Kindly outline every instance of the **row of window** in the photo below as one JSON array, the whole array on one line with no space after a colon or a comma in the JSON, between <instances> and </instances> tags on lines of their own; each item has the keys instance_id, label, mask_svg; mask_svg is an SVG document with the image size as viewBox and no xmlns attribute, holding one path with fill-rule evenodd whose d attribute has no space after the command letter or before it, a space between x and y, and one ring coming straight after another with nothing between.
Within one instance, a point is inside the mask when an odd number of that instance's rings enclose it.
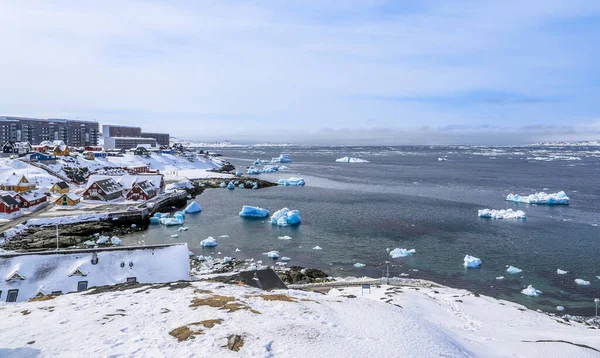
<instances>
[{"instance_id":1,"label":"row of window","mask_svg":"<svg viewBox=\"0 0 600 358\"><path fill-rule=\"evenodd\" d=\"M19 290L17 289L10 289L7 293L6 302L16 302L18 297L18 294ZM88 289L88 281L79 281L77 285L77 292L79 292L84 291ZM126 280L127 283L135 283L137 282L137 278L135 277L128 277ZM62 291L54 291L53 290L52 295L58 295L62 294ZM0 299L2 299L2 290L0 290Z\"/></svg>"}]
</instances>

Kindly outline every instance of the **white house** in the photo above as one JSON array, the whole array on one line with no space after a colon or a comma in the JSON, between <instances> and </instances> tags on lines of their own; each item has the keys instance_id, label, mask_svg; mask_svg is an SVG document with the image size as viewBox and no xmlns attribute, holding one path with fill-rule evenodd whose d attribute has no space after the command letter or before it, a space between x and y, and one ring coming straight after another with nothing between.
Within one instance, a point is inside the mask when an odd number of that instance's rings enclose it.
<instances>
[{"instance_id":1,"label":"white house","mask_svg":"<svg viewBox=\"0 0 600 358\"><path fill-rule=\"evenodd\" d=\"M33 253L10 253L0 254L0 302L15 302L26 301L36 296L81 291L97 286L111 285L128 282L151 283L163 283L189 279L189 252L187 244L137 246L37 252Z\"/></svg>"}]
</instances>

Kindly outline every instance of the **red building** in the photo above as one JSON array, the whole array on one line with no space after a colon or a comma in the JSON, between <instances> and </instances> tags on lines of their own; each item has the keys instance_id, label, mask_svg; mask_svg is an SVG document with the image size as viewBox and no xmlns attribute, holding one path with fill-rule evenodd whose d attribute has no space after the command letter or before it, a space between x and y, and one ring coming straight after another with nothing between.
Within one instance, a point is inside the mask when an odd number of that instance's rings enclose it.
<instances>
[{"instance_id":1,"label":"red building","mask_svg":"<svg viewBox=\"0 0 600 358\"><path fill-rule=\"evenodd\" d=\"M116 199L121 197L123 191L123 187L112 178L108 178L106 179L98 180L89 184L87 188L83 194L84 199L89 200L98 200L107 201Z\"/></svg>"},{"instance_id":2,"label":"red building","mask_svg":"<svg viewBox=\"0 0 600 358\"><path fill-rule=\"evenodd\" d=\"M133 175L141 173L147 173L151 171L147 165L135 165L137 166L133 166L123 167L124 171L125 169L129 174Z\"/></svg>"},{"instance_id":3,"label":"red building","mask_svg":"<svg viewBox=\"0 0 600 358\"><path fill-rule=\"evenodd\" d=\"M131 189L126 196L128 200L148 200L156 196L158 191L156 187L150 182L146 180L134 183Z\"/></svg>"},{"instance_id":4,"label":"red building","mask_svg":"<svg viewBox=\"0 0 600 358\"><path fill-rule=\"evenodd\" d=\"M23 208L27 208L43 203L47 201L47 197L45 194L37 192L25 192L23 193L19 193L14 196L14 198L19 204Z\"/></svg>"},{"instance_id":5,"label":"red building","mask_svg":"<svg viewBox=\"0 0 600 358\"><path fill-rule=\"evenodd\" d=\"M7 194L1 194L0 197L0 213L9 214L16 212L20 210L19 202L14 199L14 198Z\"/></svg>"}]
</instances>

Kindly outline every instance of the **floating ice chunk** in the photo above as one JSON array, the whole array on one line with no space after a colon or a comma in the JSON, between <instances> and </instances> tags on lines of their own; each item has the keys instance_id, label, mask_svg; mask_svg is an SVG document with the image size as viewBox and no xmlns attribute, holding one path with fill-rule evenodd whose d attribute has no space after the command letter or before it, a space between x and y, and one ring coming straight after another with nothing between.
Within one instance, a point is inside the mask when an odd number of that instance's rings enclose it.
<instances>
[{"instance_id":1,"label":"floating ice chunk","mask_svg":"<svg viewBox=\"0 0 600 358\"><path fill-rule=\"evenodd\" d=\"M560 270L562 269L557 269L556 273L559 275L564 275L568 273L568 271Z\"/></svg>"},{"instance_id":2,"label":"floating ice chunk","mask_svg":"<svg viewBox=\"0 0 600 358\"><path fill-rule=\"evenodd\" d=\"M219 186L222 188L226 188L227 184L225 182L221 182Z\"/></svg>"},{"instance_id":3,"label":"floating ice chunk","mask_svg":"<svg viewBox=\"0 0 600 358\"><path fill-rule=\"evenodd\" d=\"M304 186L305 184L305 180L302 178L290 177L292 178L286 179L282 178L278 180L278 184L284 186Z\"/></svg>"},{"instance_id":4,"label":"floating ice chunk","mask_svg":"<svg viewBox=\"0 0 600 358\"><path fill-rule=\"evenodd\" d=\"M253 190L257 190L258 189L258 185L256 182L252 187Z\"/></svg>"},{"instance_id":5,"label":"floating ice chunk","mask_svg":"<svg viewBox=\"0 0 600 358\"><path fill-rule=\"evenodd\" d=\"M394 250L390 251L389 255L393 258L405 257L410 256L416 253L416 250L414 249L406 250L408 249L400 248L395 248Z\"/></svg>"},{"instance_id":6,"label":"floating ice chunk","mask_svg":"<svg viewBox=\"0 0 600 358\"><path fill-rule=\"evenodd\" d=\"M236 189L235 188L235 184L233 182L229 182L228 186L227 184L227 189L232 190Z\"/></svg>"},{"instance_id":7,"label":"floating ice chunk","mask_svg":"<svg viewBox=\"0 0 600 358\"><path fill-rule=\"evenodd\" d=\"M242 176L242 172L238 170L236 170L235 175L236 176Z\"/></svg>"},{"instance_id":8,"label":"floating ice chunk","mask_svg":"<svg viewBox=\"0 0 600 358\"><path fill-rule=\"evenodd\" d=\"M217 244L216 240L212 237L208 237L208 238L201 241L201 246L204 247L213 247L217 246Z\"/></svg>"},{"instance_id":9,"label":"floating ice chunk","mask_svg":"<svg viewBox=\"0 0 600 358\"><path fill-rule=\"evenodd\" d=\"M237 249L236 247L235 252L240 252L241 251L238 247Z\"/></svg>"},{"instance_id":10,"label":"floating ice chunk","mask_svg":"<svg viewBox=\"0 0 600 358\"><path fill-rule=\"evenodd\" d=\"M312 248L315 250L321 250L323 249L319 246L316 246Z\"/></svg>"},{"instance_id":11,"label":"floating ice chunk","mask_svg":"<svg viewBox=\"0 0 600 358\"><path fill-rule=\"evenodd\" d=\"M564 311L565 307L564 309L564 306L557 306L556 309L558 311Z\"/></svg>"},{"instance_id":12,"label":"floating ice chunk","mask_svg":"<svg viewBox=\"0 0 600 358\"><path fill-rule=\"evenodd\" d=\"M192 201L185 209L185 213L194 213L201 212L202 210L200 204L195 201Z\"/></svg>"},{"instance_id":13,"label":"floating ice chunk","mask_svg":"<svg viewBox=\"0 0 600 358\"><path fill-rule=\"evenodd\" d=\"M442 157L438 157L438 161L446 161L449 159Z\"/></svg>"},{"instance_id":14,"label":"floating ice chunk","mask_svg":"<svg viewBox=\"0 0 600 358\"><path fill-rule=\"evenodd\" d=\"M361 263L356 263L355 262L354 267L358 268L362 268L366 266L365 264Z\"/></svg>"},{"instance_id":15,"label":"floating ice chunk","mask_svg":"<svg viewBox=\"0 0 600 358\"><path fill-rule=\"evenodd\" d=\"M169 236L172 238L177 238L180 236L177 234L173 234Z\"/></svg>"},{"instance_id":16,"label":"floating ice chunk","mask_svg":"<svg viewBox=\"0 0 600 358\"><path fill-rule=\"evenodd\" d=\"M518 268L513 266L509 266L506 271L507 273L512 274L517 274L522 272L522 270Z\"/></svg>"},{"instance_id":17,"label":"floating ice chunk","mask_svg":"<svg viewBox=\"0 0 600 358\"><path fill-rule=\"evenodd\" d=\"M279 226L284 226L300 224L301 222L301 218L297 210L289 210L288 208L284 208L277 211L271 216L271 224Z\"/></svg>"},{"instance_id":18,"label":"floating ice chunk","mask_svg":"<svg viewBox=\"0 0 600 358\"><path fill-rule=\"evenodd\" d=\"M287 257L281 257L281 261L287 262L291 260L291 258Z\"/></svg>"},{"instance_id":19,"label":"floating ice chunk","mask_svg":"<svg viewBox=\"0 0 600 358\"><path fill-rule=\"evenodd\" d=\"M597 279L600 280L600 276L596 276Z\"/></svg>"},{"instance_id":20,"label":"floating ice chunk","mask_svg":"<svg viewBox=\"0 0 600 358\"><path fill-rule=\"evenodd\" d=\"M245 188L245 187L244 183L241 183L237 186L240 188Z\"/></svg>"},{"instance_id":21,"label":"floating ice chunk","mask_svg":"<svg viewBox=\"0 0 600 358\"><path fill-rule=\"evenodd\" d=\"M226 264L227 263L232 261L232 258L231 257L227 257L227 256L223 258L223 260Z\"/></svg>"},{"instance_id":22,"label":"floating ice chunk","mask_svg":"<svg viewBox=\"0 0 600 358\"><path fill-rule=\"evenodd\" d=\"M467 268L477 268L481 266L482 262L479 258L468 255L466 255L464 259L464 261L463 265Z\"/></svg>"},{"instance_id":23,"label":"floating ice chunk","mask_svg":"<svg viewBox=\"0 0 600 358\"><path fill-rule=\"evenodd\" d=\"M279 171L279 166L275 165L265 165L261 172L264 173L273 173Z\"/></svg>"},{"instance_id":24,"label":"floating ice chunk","mask_svg":"<svg viewBox=\"0 0 600 358\"><path fill-rule=\"evenodd\" d=\"M159 224L160 222L160 217L152 216L154 217L150 217L150 223L153 224Z\"/></svg>"},{"instance_id":25,"label":"floating ice chunk","mask_svg":"<svg viewBox=\"0 0 600 358\"><path fill-rule=\"evenodd\" d=\"M570 200L563 190L557 193L548 194L544 192L540 192L523 197L517 194L509 194L506 199L508 201L525 203L530 204L538 204L561 205L568 205Z\"/></svg>"},{"instance_id":26,"label":"floating ice chunk","mask_svg":"<svg viewBox=\"0 0 600 358\"><path fill-rule=\"evenodd\" d=\"M239 216L244 217L253 217L264 218L269 216L270 212L267 210L259 207L249 206L243 206L241 212L240 210Z\"/></svg>"},{"instance_id":27,"label":"floating ice chunk","mask_svg":"<svg viewBox=\"0 0 600 358\"><path fill-rule=\"evenodd\" d=\"M248 175L252 175L261 174L262 172L262 170L254 166L250 166L252 167L248 168L247 173Z\"/></svg>"},{"instance_id":28,"label":"floating ice chunk","mask_svg":"<svg viewBox=\"0 0 600 358\"><path fill-rule=\"evenodd\" d=\"M267 163L267 161L265 160L261 160L258 158L254 163L254 165L261 165Z\"/></svg>"},{"instance_id":29,"label":"floating ice chunk","mask_svg":"<svg viewBox=\"0 0 600 358\"><path fill-rule=\"evenodd\" d=\"M183 217L179 217L167 218L164 217L160 219L160 223L163 225L168 226L181 225L185 222L184 221Z\"/></svg>"},{"instance_id":30,"label":"floating ice chunk","mask_svg":"<svg viewBox=\"0 0 600 358\"><path fill-rule=\"evenodd\" d=\"M207 259L202 255L201 255L197 257L199 261L204 261Z\"/></svg>"},{"instance_id":31,"label":"floating ice chunk","mask_svg":"<svg viewBox=\"0 0 600 358\"><path fill-rule=\"evenodd\" d=\"M181 227L176 230L181 232L184 231L188 231L188 227Z\"/></svg>"},{"instance_id":32,"label":"floating ice chunk","mask_svg":"<svg viewBox=\"0 0 600 358\"><path fill-rule=\"evenodd\" d=\"M542 292L536 289L531 285L529 285L529 286L521 291L521 293L526 295L535 297L539 296Z\"/></svg>"},{"instance_id":33,"label":"floating ice chunk","mask_svg":"<svg viewBox=\"0 0 600 358\"><path fill-rule=\"evenodd\" d=\"M271 251L267 253L266 252L267 257L274 259L278 259L280 257L279 252L274 250L275 251Z\"/></svg>"},{"instance_id":34,"label":"floating ice chunk","mask_svg":"<svg viewBox=\"0 0 600 358\"><path fill-rule=\"evenodd\" d=\"M224 235L219 236L219 238L230 238L230 236L226 234Z\"/></svg>"},{"instance_id":35,"label":"floating ice chunk","mask_svg":"<svg viewBox=\"0 0 600 358\"><path fill-rule=\"evenodd\" d=\"M482 209L484 210L478 210L478 216L482 218L503 219L521 219L526 220L526 214L524 211L520 210L513 211L512 209L502 210Z\"/></svg>"},{"instance_id":36,"label":"floating ice chunk","mask_svg":"<svg viewBox=\"0 0 600 358\"><path fill-rule=\"evenodd\" d=\"M285 235L287 236L279 236L278 239L283 240L292 240L292 237Z\"/></svg>"},{"instance_id":37,"label":"floating ice chunk","mask_svg":"<svg viewBox=\"0 0 600 358\"><path fill-rule=\"evenodd\" d=\"M337 159L336 158L336 162L351 163L367 163L370 161L364 159L349 157L347 157L349 156Z\"/></svg>"},{"instance_id":38,"label":"floating ice chunk","mask_svg":"<svg viewBox=\"0 0 600 358\"><path fill-rule=\"evenodd\" d=\"M284 154L280 154L280 156L275 158L272 158L271 163L291 163L292 161L292 160L289 156Z\"/></svg>"},{"instance_id":39,"label":"floating ice chunk","mask_svg":"<svg viewBox=\"0 0 600 358\"><path fill-rule=\"evenodd\" d=\"M131 228L135 228L138 226L135 224L131 224Z\"/></svg>"},{"instance_id":40,"label":"floating ice chunk","mask_svg":"<svg viewBox=\"0 0 600 358\"><path fill-rule=\"evenodd\" d=\"M108 236L101 236L97 239L96 244L106 244L109 238Z\"/></svg>"},{"instance_id":41,"label":"floating ice chunk","mask_svg":"<svg viewBox=\"0 0 600 358\"><path fill-rule=\"evenodd\" d=\"M583 286L589 286L591 284L590 281L588 281L581 279L575 279L575 283L578 285Z\"/></svg>"},{"instance_id":42,"label":"floating ice chunk","mask_svg":"<svg viewBox=\"0 0 600 358\"><path fill-rule=\"evenodd\" d=\"M498 276L500 277L496 277L496 280L502 280L506 278L503 276Z\"/></svg>"},{"instance_id":43,"label":"floating ice chunk","mask_svg":"<svg viewBox=\"0 0 600 358\"><path fill-rule=\"evenodd\" d=\"M110 240L112 245L118 245L116 246L122 245L122 241L119 237L115 236L112 236Z\"/></svg>"},{"instance_id":44,"label":"floating ice chunk","mask_svg":"<svg viewBox=\"0 0 600 358\"><path fill-rule=\"evenodd\" d=\"M95 246L96 244L96 242L92 240L88 240L88 241L83 242L84 245L90 247ZM0 249L0 253L2 252Z\"/></svg>"}]
</instances>

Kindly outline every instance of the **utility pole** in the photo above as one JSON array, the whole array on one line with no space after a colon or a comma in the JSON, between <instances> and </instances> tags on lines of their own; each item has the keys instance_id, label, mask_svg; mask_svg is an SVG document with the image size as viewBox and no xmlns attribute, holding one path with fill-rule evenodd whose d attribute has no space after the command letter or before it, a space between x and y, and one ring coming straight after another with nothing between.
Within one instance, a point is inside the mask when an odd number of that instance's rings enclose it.
<instances>
[{"instance_id":1,"label":"utility pole","mask_svg":"<svg viewBox=\"0 0 600 358\"><path fill-rule=\"evenodd\" d=\"M56 245L57 245L56 249L58 252L59 248L59 238L58 223L56 226Z\"/></svg>"}]
</instances>

